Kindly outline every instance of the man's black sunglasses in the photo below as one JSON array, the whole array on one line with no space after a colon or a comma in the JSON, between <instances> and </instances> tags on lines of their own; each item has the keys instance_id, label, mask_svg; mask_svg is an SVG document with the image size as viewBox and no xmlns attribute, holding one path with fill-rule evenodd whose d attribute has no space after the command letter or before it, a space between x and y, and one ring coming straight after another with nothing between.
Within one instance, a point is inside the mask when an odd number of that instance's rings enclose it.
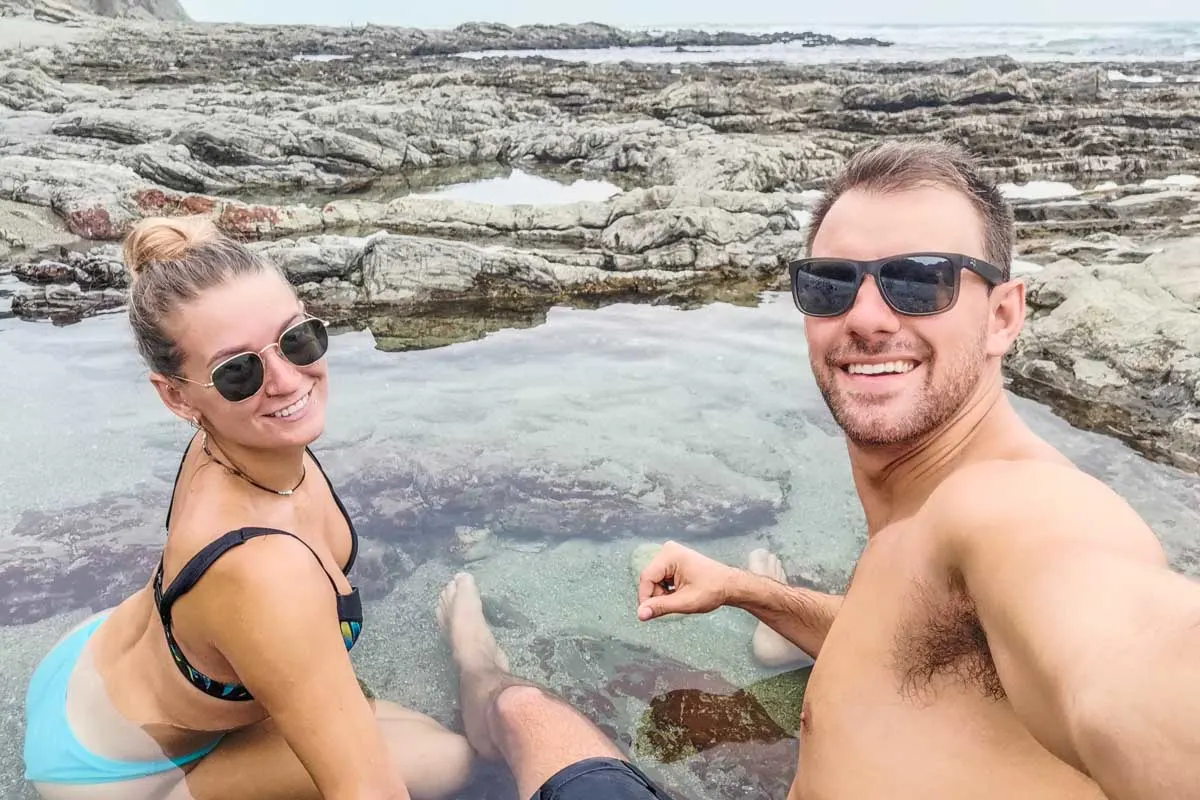
<instances>
[{"instance_id":1,"label":"man's black sunglasses","mask_svg":"<svg viewBox=\"0 0 1200 800\"><path fill-rule=\"evenodd\" d=\"M328 348L328 334L325 322L315 317L310 317L287 328L276 341L257 352L248 351L231 356L215 366L211 372L209 383L202 383L179 376L173 376L178 379L207 388L214 388L228 401L237 403L251 398L262 389L265 379L265 365L261 354L272 347L277 347L286 360L299 367L309 366L324 356Z\"/></svg>"},{"instance_id":2,"label":"man's black sunglasses","mask_svg":"<svg viewBox=\"0 0 1200 800\"><path fill-rule=\"evenodd\" d=\"M987 262L960 254L944 253L910 253L869 261L833 258L805 258L789 263L792 294L797 308L806 315L820 317L839 316L850 309L866 276L871 274L886 304L897 313L912 316L926 316L944 312L953 307L959 294L961 270L966 269L978 275L992 287L1005 281L1001 268Z\"/></svg>"}]
</instances>

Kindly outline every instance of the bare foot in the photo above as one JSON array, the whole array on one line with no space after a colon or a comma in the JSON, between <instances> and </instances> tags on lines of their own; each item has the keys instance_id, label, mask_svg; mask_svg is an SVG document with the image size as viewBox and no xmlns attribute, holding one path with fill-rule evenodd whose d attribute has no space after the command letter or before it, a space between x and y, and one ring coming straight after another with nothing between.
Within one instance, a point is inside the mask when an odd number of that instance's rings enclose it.
<instances>
[{"instance_id":1,"label":"bare foot","mask_svg":"<svg viewBox=\"0 0 1200 800\"><path fill-rule=\"evenodd\" d=\"M799 648L765 624L760 622L757 626L753 636L752 647L753 653L757 661L766 666L777 667L809 661L809 657ZM759 548L751 552L748 561L748 568L751 572L786 584L789 580L782 564L776 555L767 550Z\"/></svg>"},{"instance_id":2,"label":"bare foot","mask_svg":"<svg viewBox=\"0 0 1200 800\"><path fill-rule=\"evenodd\" d=\"M488 722L492 699L501 688L511 683L508 659L497 643L484 618L479 590L473 576L460 572L444 588L440 595L436 613L439 626L449 643L454 661L459 670L460 692L465 733L472 746L485 758L500 758L501 754L493 739Z\"/></svg>"}]
</instances>

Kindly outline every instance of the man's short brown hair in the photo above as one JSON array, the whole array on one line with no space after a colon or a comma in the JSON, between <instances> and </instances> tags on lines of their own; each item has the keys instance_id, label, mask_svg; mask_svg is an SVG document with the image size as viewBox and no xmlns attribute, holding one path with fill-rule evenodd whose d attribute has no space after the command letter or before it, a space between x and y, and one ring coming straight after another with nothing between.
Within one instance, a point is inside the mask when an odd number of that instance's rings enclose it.
<instances>
[{"instance_id":1,"label":"man's short brown hair","mask_svg":"<svg viewBox=\"0 0 1200 800\"><path fill-rule=\"evenodd\" d=\"M997 186L983 176L975 159L962 147L937 140L889 140L866 147L855 153L827 187L812 215L806 244L809 254L820 226L834 203L846 192L856 189L885 193L932 185L958 190L972 202L984 222L984 258L1002 270L1006 281L1010 277L1015 231L1011 208Z\"/></svg>"}]
</instances>

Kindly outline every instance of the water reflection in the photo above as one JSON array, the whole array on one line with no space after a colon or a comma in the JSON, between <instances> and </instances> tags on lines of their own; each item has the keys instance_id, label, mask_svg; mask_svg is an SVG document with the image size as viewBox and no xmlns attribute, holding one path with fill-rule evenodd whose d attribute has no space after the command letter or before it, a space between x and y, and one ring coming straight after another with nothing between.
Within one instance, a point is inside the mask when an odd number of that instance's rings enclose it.
<instances>
[{"instance_id":1,"label":"water reflection","mask_svg":"<svg viewBox=\"0 0 1200 800\"><path fill-rule=\"evenodd\" d=\"M631 557L638 545L674 536L728 562L741 563L755 546L774 549L800 581L838 590L864 538L861 512L851 490L843 444L808 373L800 318L786 295L769 295L761 305L713 304L690 310L623 303L594 310L553 308L522 330L509 328L449 347L386 353L369 330L349 330L332 341L329 428L316 449L360 524L364 541L359 570L371 623L353 658L371 691L454 725L456 698L446 650L436 630L432 607L441 585L465 565L476 574L501 645L509 654L515 672L558 689L637 752L663 781L700 800L746 797L742 786L774 786L795 762L786 721L748 688L771 675L750 658L751 619L729 609L701 618L635 623ZM58 634L146 580L162 539L162 513L187 430L160 407L135 356L124 317L114 315L63 328L0 319L0 357L13 380L0 381L0 450L13 456L0 461L0 615L0 797L19 797L20 702L30 671ZM1144 460L1112 439L1073 430L1039 405L1017 400L1022 415L1077 462L1124 494L1160 534L1175 565L1200 575L1200 479ZM748 720L746 729L716 728L722 719ZM708 716L678 714L701 704Z\"/></svg>"},{"instance_id":2,"label":"water reflection","mask_svg":"<svg viewBox=\"0 0 1200 800\"><path fill-rule=\"evenodd\" d=\"M349 312L337 306L324 307L318 298L307 303L314 312L344 330L370 332L379 350L390 352L431 349L477 340L498 331L531 328L544 324L551 309L597 309L619 304L641 304L691 310L717 302L746 307L757 306L762 292L761 282L732 280L718 283L706 282L679 286L650 295L618 294L564 298L536 297L519 297L469 301L456 300L438 304L427 303L417 309L398 311L393 308L382 308L375 312L359 309Z\"/></svg>"},{"instance_id":3,"label":"water reflection","mask_svg":"<svg viewBox=\"0 0 1200 800\"><path fill-rule=\"evenodd\" d=\"M507 175L444 186L428 193L414 193L414 196L459 199L492 204L511 205L553 205L584 201L602 202L622 192L621 188L607 181L583 179L576 179L569 183L556 181L518 169L514 169Z\"/></svg>"},{"instance_id":4,"label":"water reflection","mask_svg":"<svg viewBox=\"0 0 1200 800\"><path fill-rule=\"evenodd\" d=\"M604 201L630 187L586 176L565 167L530 163L518 167L496 162L405 170L402 174L379 176L352 181L336 192L325 189L303 188L249 188L228 196L245 202L270 205L305 204L319 208L332 199L352 199L384 203L406 196L416 196L466 200L503 205L527 204L554 205L582 201Z\"/></svg>"}]
</instances>

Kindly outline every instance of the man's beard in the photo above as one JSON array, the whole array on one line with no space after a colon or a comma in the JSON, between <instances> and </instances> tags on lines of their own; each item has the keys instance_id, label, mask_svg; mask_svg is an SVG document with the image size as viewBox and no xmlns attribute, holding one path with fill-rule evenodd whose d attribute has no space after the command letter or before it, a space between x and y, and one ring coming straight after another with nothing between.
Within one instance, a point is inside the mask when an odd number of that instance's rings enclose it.
<instances>
[{"instance_id":1,"label":"man's beard","mask_svg":"<svg viewBox=\"0 0 1200 800\"><path fill-rule=\"evenodd\" d=\"M822 369L814 369L814 376L830 413L849 441L861 447L895 447L920 440L942 427L961 410L977 387L985 365L984 335L982 331L976 341L939 358L933 358L931 353L921 359L919 368L923 370L922 383L915 391L911 388L900 397L888 397L873 406L870 400L849 394L836 383L841 364L857 355L876 357L883 353L868 353L857 347L851 354L844 351L831 352Z\"/></svg>"}]
</instances>

